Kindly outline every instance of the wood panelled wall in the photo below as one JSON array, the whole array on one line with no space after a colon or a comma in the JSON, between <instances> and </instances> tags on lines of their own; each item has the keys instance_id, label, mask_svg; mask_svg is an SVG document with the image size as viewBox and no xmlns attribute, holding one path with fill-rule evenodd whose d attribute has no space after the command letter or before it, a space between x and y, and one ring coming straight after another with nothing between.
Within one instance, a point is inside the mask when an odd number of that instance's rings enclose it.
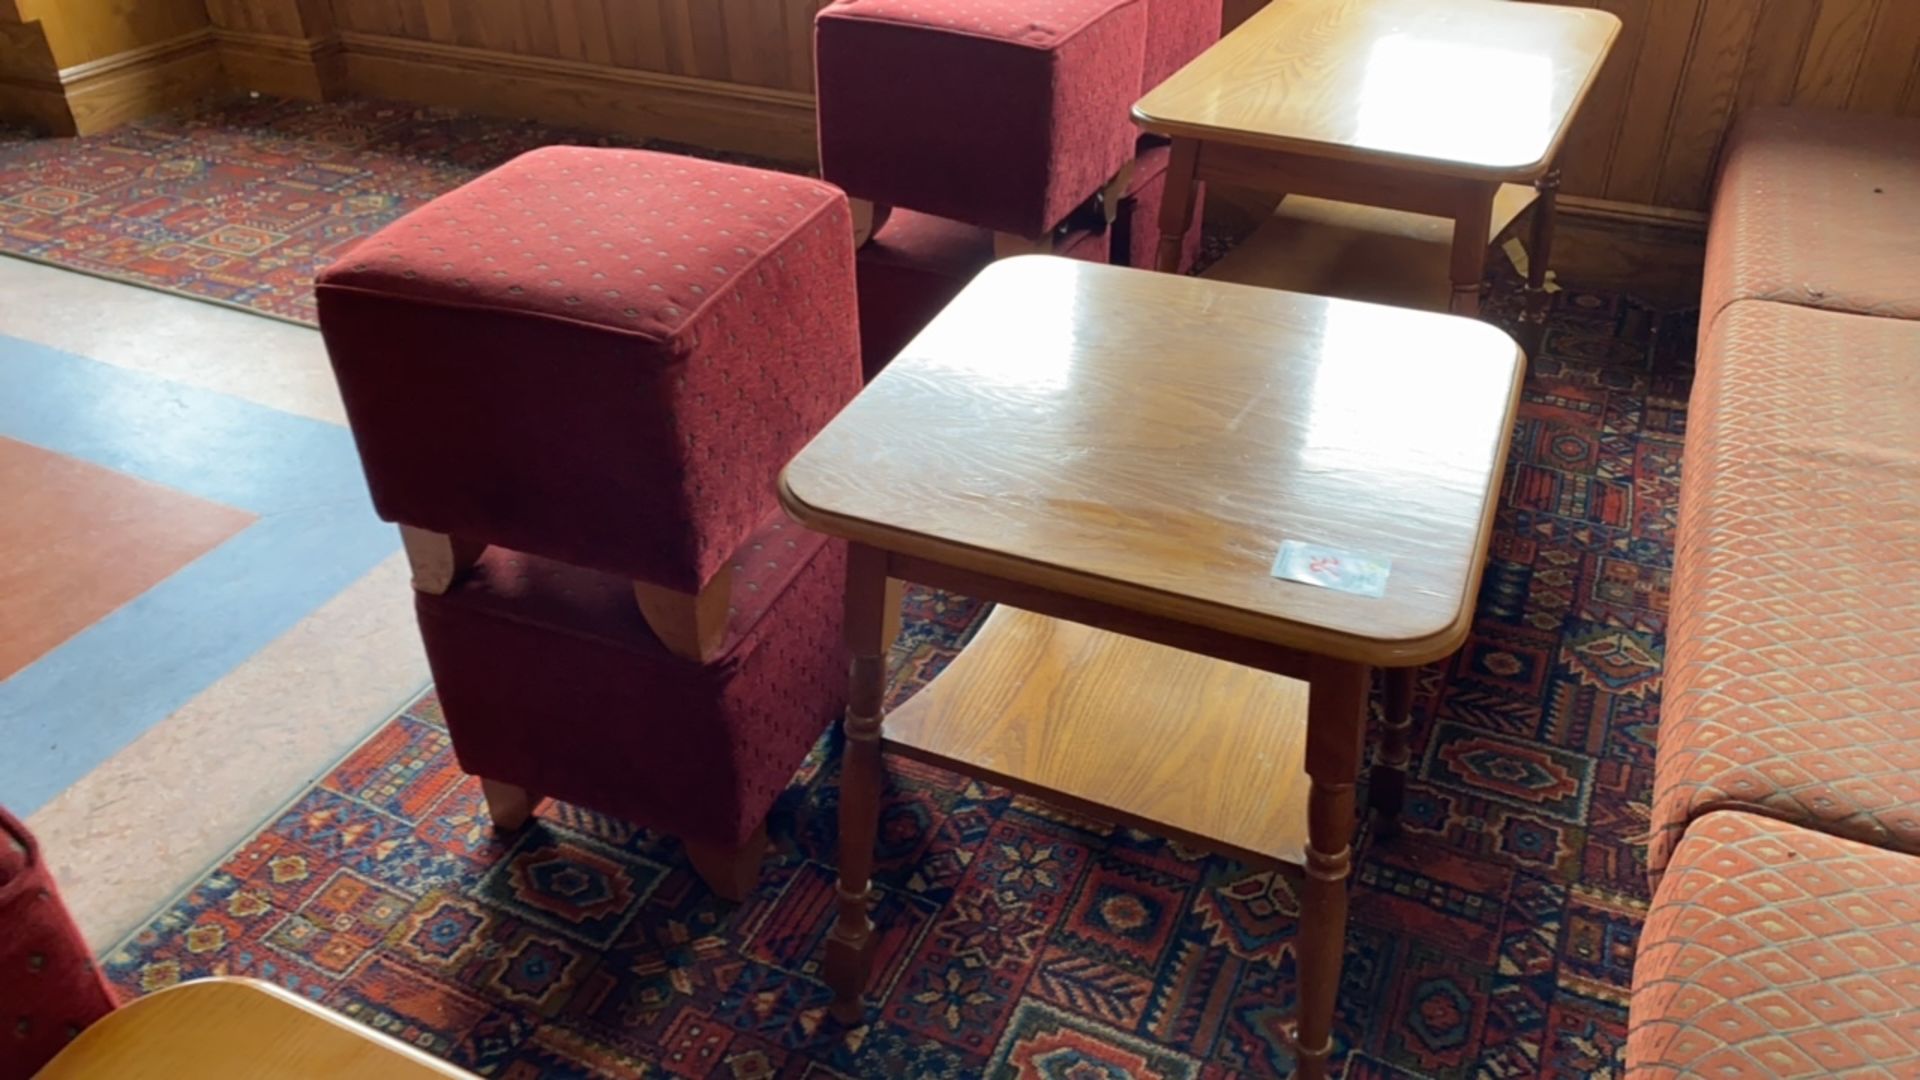
<instances>
[{"instance_id":1,"label":"wood panelled wall","mask_svg":"<svg viewBox=\"0 0 1920 1080\"><path fill-rule=\"evenodd\" d=\"M775 89L812 92L812 18L828 0L332 0L339 29L540 58L571 61ZM247 3L243 0L213 0L217 3Z\"/></svg>"},{"instance_id":2,"label":"wood panelled wall","mask_svg":"<svg viewBox=\"0 0 1920 1080\"><path fill-rule=\"evenodd\" d=\"M1797 103L1869 112L1920 115L1920 0L1540 0L1608 9L1624 21L1620 40L1570 137L1565 158L1565 191L1619 202L1684 210L1705 209L1723 137L1737 111L1755 105Z\"/></svg>"},{"instance_id":3,"label":"wood panelled wall","mask_svg":"<svg viewBox=\"0 0 1920 1080\"><path fill-rule=\"evenodd\" d=\"M393 95L686 139L792 157L810 147L811 19L826 0L6 0L25 20L40 18L62 68L212 25L226 76L237 86L312 97L349 93ZM1920 0L1514 0L1603 8L1623 19L1622 36L1567 144L1564 190L1570 195L1694 217L1704 207L1725 132L1739 109L1762 103L1796 102L1867 111L1920 114ZM1236 25L1268 0L1225 0L1228 26Z\"/></svg>"},{"instance_id":4,"label":"wood panelled wall","mask_svg":"<svg viewBox=\"0 0 1920 1080\"><path fill-rule=\"evenodd\" d=\"M14 0L20 19L39 22L56 60L63 69L166 43L209 26L209 18L205 0Z\"/></svg>"}]
</instances>

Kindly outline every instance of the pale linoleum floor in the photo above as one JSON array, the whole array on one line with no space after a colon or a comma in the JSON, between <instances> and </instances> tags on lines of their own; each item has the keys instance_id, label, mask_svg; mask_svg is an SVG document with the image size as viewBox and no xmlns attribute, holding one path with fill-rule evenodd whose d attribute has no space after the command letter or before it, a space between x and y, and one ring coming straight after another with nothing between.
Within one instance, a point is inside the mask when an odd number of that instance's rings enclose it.
<instances>
[{"instance_id":1,"label":"pale linoleum floor","mask_svg":"<svg viewBox=\"0 0 1920 1080\"><path fill-rule=\"evenodd\" d=\"M283 528L278 546L261 541L246 559L232 551L253 529L225 542L0 682L0 736L23 733L15 771L0 770L0 801L26 817L93 948L104 951L239 842L426 684L429 678L413 620L404 558L365 506L353 505L313 527ZM339 486L357 486L341 406L317 330L14 259L0 257L0 360L8 364L0 437L73 456L95 471L125 469L139 483L166 486L169 470L213 473L206 485L301 486L309 465ZM267 524L299 517L297 492L264 490L252 512ZM194 463L228 445L245 445L258 457L235 481L220 461ZM194 594L167 621L154 612L170 585ZM42 753L74 774L52 780L28 772ZM115 683L115 671L144 664L167 676ZM10 482L63 484L46 470ZM30 548L35 542L30 523L7 534ZM207 496L189 491L179 501L196 506ZM47 492L70 503L86 492ZM47 553L0 551L0 560ZM328 528L350 538L334 545ZM329 460L308 463L320 447Z\"/></svg>"}]
</instances>

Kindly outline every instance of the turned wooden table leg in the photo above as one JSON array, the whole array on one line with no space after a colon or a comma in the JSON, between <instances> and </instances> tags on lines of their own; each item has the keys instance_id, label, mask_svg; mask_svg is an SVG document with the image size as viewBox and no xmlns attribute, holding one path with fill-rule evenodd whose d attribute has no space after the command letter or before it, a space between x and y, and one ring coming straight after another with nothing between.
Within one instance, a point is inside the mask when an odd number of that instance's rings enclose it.
<instances>
[{"instance_id":1,"label":"turned wooden table leg","mask_svg":"<svg viewBox=\"0 0 1920 1080\"><path fill-rule=\"evenodd\" d=\"M1404 802L1406 775L1410 762L1411 718L1417 668L1390 668L1383 671L1384 689L1384 719L1380 749L1370 776L1369 802L1376 815L1377 835L1384 838L1397 835Z\"/></svg>"},{"instance_id":2,"label":"turned wooden table leg","mask_svg":"<svg viewBox=\"0 0 1920 1080\"><path fill-rule=\"evenodd\" d=\"M1462 203L1456 217L1451 251L1450 272L1452 292L1449 310L1454 314L1476 316L1480 309L1480 290L1484 278L1492 217L1494 189L1490 187L1483 192L1477 191Z\"/></svg>"},{"instance_id":3,"label":"turned wooden table leg","mask_svg":"<svg viewBox=\"0 0 1920 1080\"><path fill-rule=\"evenodd\" d=\"M837 914L828 938L824 975L835 996L831 1012L843 1022L856 1023L864 1016L863 995L870 979L875 930L869 909L882 780L881 742L885 677L897 602L890 611L885 552L854 543L850 549L847 579L845 632L851 656L849 701L844 722L846 741L842 765L839 812Z\"/></svg>"},{"instance_id":4,"label":"turned wooden table leg","mask_svg":"<svg viewBox=\"0 0 1920 1080\"><path fill-rule=\"evenodd\" d=\"M1156 256L1155 270L1178 274L1187 234L1191 227L1196 207L1196 177L1201 143L1193 139L1177 138L1172 141L1171 156L1159 226L1161 237Z\"/></svg>"},{"instance_id":5,"label":"turned wooden table leg","mask_svg":"<svg viewBox=\"0 0 1920 1080\"><path fill-rule=\"evenodd\" d=\"M1328 661L1317 665L1310 682L1306 769L1311 780L1305 878L1296 937L1299 1013L1296 1039L1297 1075L1305 1080L1325 1080L1333 1045L1332 1033L1346 934L1349 878L1355 820L1355 788L1365 742L1370 671L1365 665Z\"/></svg>"},{"instance_id":6,"label":"turned wooden table leg","mask_svg":"<svg viewBox=\"0 0 1920 1080\"><path fill-rule=\"evenodd\" d=\"M1532 211L1528 242L1528 275L1522 318L1527 327L1523 345L1530 355L1537 354L1544 343L1545 330L1551 299L1546 290L1557 215L1557 197L1561 182L1560 170L1556 167L1550 170L1535 183L1537 199Z\"/></svg>"},{"instance_id":7,"label":"turned wooden table leg","mask_svg":"<svg viewBox=\"0 0 1920 1080\"><path fill-rule=\"evenodd\" d=\"M1534 183L1538 194L1530 224L1528 289L1530 294L1538 294L1544 291L1550 265L1557 213L1557 197L1561 182L1561 172L1556 166Z\"/></svg>"}]
</instances>

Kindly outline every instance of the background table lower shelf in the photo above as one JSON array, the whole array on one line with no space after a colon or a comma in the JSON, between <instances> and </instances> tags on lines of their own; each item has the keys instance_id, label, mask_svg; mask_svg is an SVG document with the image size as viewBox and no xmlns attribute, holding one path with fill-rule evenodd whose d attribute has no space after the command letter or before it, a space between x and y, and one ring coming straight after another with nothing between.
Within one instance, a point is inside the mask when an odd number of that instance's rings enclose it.
<instances>
[{"instance_id":1,"label":"background table lower shelf","mask_svg":"<svg viewBox=\"0 0 1920 1080\"><path fill-rule=\"evenodd\" d=\"M886 749L1257 863L1303 861L1308 783L1303 770L1308 692L1306 683L1001 605L945 672L886 718Z\"/></svg>"},{"instance_id":2,"label":"background table lower shelf","mask_svg":"<svg viewBox=\"0 0 1920 1080\"><path fill-rule=\"evenodd\" d=\"M1454 225L1450 219L1302 196L1287 196L1258 228L1203 275L1212 279L1297 292L1354 299L1432 311L1446 312L1452 295L1448 271ZM1529 185L1506 184L1496 194L1488 240L1492 245L1534 204L1537 192Z\"/></svg>"}]
</instances>

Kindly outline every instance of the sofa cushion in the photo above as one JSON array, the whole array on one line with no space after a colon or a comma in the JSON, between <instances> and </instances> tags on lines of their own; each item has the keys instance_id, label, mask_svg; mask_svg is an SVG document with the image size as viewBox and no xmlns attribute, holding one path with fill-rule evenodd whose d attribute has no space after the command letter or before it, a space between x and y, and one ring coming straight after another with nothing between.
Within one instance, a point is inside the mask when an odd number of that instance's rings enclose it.
<instances>
[{"instance_id":1,"label":"sofa cushion","mask_svg":"<svg viewBox=\"0 0 1920 1080\"><path fill-rule=\"evenodd\" d=\"M1026 237L1044 236L1101 187L1130 158L1136 134L1128 109L1140 93L1147 38L1146 0L942 0L838 0L821 11L816 24L817 100L822 175L854 196Z\"/></svg>"},{"instance_id":2,"label":"sofa cushion","mask_svg":"<svg viewBox=\"0 0 1920 1080\"><path fill-rule=\"evenodd\" d=\"M1741 116L1728 140L1712 213L1702 314L1705 327L1729 304L1738 299L1764 299L1867 314L1920 318L1920 119L1801 108L1752 110Z\"/></svg>"},{"instance_id":3,"label":"sofa cushion","mask_svg":"<svg viewBox=\"0 0 1920 1080\"><path fill-rule=\"evenodd\" d=\"M1689 415L1649 857L1657 876L1691 820L1713 809L1738 807L1884 847L1920 854L1920 422L1920 322L1868 317L1784 304L1740 300L1723 313L1702 345Z\"/></svg>"},{"instance_id":4,"label":"sofa cushion","mask_svg":"<svg viewBox=\"0 0 1920 1080\"><path fill-rule=\"evenodd\" d=\"M1634 971L1626 1061L1630 1080L1920 1076L1920 860L1743 813L1722 811L1699 818L1680 843L1640 938Z\"/></svg>"}]
</instances>

